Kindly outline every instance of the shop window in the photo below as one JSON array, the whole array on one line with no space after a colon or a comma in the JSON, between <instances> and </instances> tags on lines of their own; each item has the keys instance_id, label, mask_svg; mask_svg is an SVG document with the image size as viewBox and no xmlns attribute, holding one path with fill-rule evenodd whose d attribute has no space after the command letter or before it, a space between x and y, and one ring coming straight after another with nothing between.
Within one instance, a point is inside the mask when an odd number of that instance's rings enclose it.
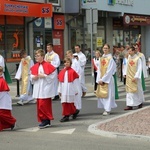
<instances>
[{"instance_id":1,"label":"shop window","mask_svg":"<svg viewBox=\"0 0 150 150\"><path fill-rule=\"evenodd\" d=\"M52 31L47 31L49 30L45 31L45 46L49 43L53 43L52 38Z\"/></svg>"},{"instance_id":2,"label":"shop window","mask_svg":"<svg viewBox=\"0 0 150 150\"><path fill-rule=\"evenodd\" d=\"M7 50L7 57L6 55L7 61L16 61L18 58L20 61L20 50L23 49L24 49L24 31L23 26L7 26L6 31L7 46L5 47L7 47L6 52Z\"/></svg>"},{"instance_id":3,"label":"shop window","mask_svg":"<svg viewBox=\"0 0 150 150\"><path fill-rule=\"evenodd\" d=\"M60 0L47 0L48 3L52 3L53 5L60 6Z\"/></svg>"},{"instance_id":4,"label":"shop window","mask_svg":"<svg viewBox=\"0 0 150 150\"><path fill-rule=\"evenodd\" d=\"M41 49L45 48L43 47L44 45L44 30L40 30L42 31L38 30L33 32L35 33L33 34L34 38L33 40L35 41L33 41L34 45L34 50Z\"/></svg>"},{"instance_id":5,"label":"shop window","mask_svg":"<svg viewBox=\"0 0 150 150\"><path fill-rule=\"evenodd\" d=\"M119 46L123 45L123 30L113 30L113 46L121 47ZM128 40L128 39L127 38L127 40Z\"/></svg>"}]
</instances>

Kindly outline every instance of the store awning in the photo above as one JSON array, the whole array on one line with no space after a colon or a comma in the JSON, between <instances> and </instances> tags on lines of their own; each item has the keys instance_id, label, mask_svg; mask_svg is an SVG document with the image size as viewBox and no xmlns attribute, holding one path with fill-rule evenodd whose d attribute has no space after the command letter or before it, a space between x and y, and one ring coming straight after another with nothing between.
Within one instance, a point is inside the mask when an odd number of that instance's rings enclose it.
<instances>
[{"instance_id":1,"label":"store awning","mask_svg":"<svg viewBox=\"0 0 150 150\"><path fill-rule=\"evenodd\" d=\"M22 2L12 1L0 0L0 15L4 15L17 16L34 17L52 17L52 4L42 4L32 3Z\"/></svg>"}]
</instances>

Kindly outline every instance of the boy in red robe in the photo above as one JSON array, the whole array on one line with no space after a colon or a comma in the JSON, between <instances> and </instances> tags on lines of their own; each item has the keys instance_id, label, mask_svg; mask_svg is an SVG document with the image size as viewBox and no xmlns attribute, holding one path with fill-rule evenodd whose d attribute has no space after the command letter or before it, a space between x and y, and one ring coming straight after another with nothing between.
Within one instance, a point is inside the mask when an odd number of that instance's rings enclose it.
<instances>
[{"instance_id":1,"label":"boy in red robe","mask_svg":"<svg viewBox=\"0 0 150 150\"><path fill-rule=\"evenodd\" d=\"M10 96L9 93L10 90L7 84L7 83L3 77L3 69L0 65L0 131L4 130L2 129L6 129L10 128L12 131L15 126L16 119L12 116L11 112L12 108L12 101Z\"/></svg>"},{"instance_id":2,"label":"boy in red robe","mask_svg":"<svg viewBox=\"0 0 150 150\"><path fill-rule=\"evenodd\" d=\"M61 98L62 108L62 113L63 117L60 121L60 122L64 122L69 121L69 116L72 115L73 115L73 119L76 119L78 112L74 104L74 103L77 99L78 89L80 89L79 86L79 76L71 67L71 65L72 63L70 58L65 58L64 60L64 64L65 68L61 70L58 76L59 84L58 91Z\"/></svg>"},{"instance_id":3,"label":"boy in red robe","mask_svg":"<svg viewBox=\"0 0 150 150\"><path fill-rule=\"evenodd\" d=\"M53 120L52 107L52 101L51 99L55 96L54 79L56 75L54 71L55 71L55 67L54 67L49 63L45 61L44 60L45 53L44 52L42 49L40 49L36 51L35 58L37 63L32 67L31 68L31 77L33 85L33 98L36 98L37 100L37 111L38 121L40 122L39 127L40 128L45 128L51 125L51 120Z\"/></svg>"}]
</instances>

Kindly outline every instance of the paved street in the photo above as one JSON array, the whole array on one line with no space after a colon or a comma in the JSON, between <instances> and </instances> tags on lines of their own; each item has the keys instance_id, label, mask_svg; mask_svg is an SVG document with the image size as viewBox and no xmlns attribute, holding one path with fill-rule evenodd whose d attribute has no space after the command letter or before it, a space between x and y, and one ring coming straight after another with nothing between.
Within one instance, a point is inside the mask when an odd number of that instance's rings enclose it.
<instances>
[{"instance_id":1,"label":"paved street","mask_svg":"<svg viewBox=\"0 0 150 150\"><path fill-rule=\"evenodd\" d=\"M70 121L65 123L60 123L59 121L61 117L61 105L59 100L53 102L53 111L55 119L52 121L52 125L50 128L42 129L38 130L38 124L36 116L36 104L30 104L22 106L17 106L16 104L17 98L15 97L16 93L16 82L10 85L13 102L13 114L17 119L17 124L15 130L11 131L7 130L0 133L0 149L3 150L21 150L31 149L44 150L50 149L73 150L92 150L90 149L99 150L103 149L106 150L123 150L127 149L136 150L148 150L150 146L149 140L144 138L138 137L133 138L133 136L125 136L126 127L130 133L130 126L133 125L131 134L135 134L134 129L141 129L145 128L147 129L146 133L149 137L149 128L149 124L144 124L144 120L148 118L149 109L148 109L150 102L150 77L146 81L147 90L145 93L145 97L146 101L143 108L139 111L142 111L146 110L146 114L142 113L135 109L134 111L127 112L122 109L125 107L125 96L124 87L123 83L118 81L119 93L120 98L116 101L119 108L112 110L111 116L102 116L103 110L97 108L97 100L93 93L93 88L91 84L91 77L87 76L86 79L86 84L88 88L88 92L86 97L82 99L83 107L80 113L78 118L75 120L70 119ZM124 115L125 120L127 120L128 124L122 119L115 120ZM119 132L124 133L117 137L115 133ZM136 125L134 126L131 121L135 118ZM141 114L143 119L141 120L138 119ZM141 122L139 126L137 121ZM133 116L132 113L137 111ZM129 114L132 115L130 118Z\"/></svg>"}]
</instances>

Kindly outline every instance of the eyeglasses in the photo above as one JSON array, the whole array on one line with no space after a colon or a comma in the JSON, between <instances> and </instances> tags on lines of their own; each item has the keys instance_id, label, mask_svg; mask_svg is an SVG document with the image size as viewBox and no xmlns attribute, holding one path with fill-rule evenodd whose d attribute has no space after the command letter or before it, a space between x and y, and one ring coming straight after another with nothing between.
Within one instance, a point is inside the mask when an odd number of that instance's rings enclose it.
<instances>
[{"instance_id":1,"label":"eyeglasses","mask_svg":"<svg viewBox=\"0 0 150 150\"><path fill-rule=\"evenodd\" d=\"M40 57L42 57L40 55L36 55L35 58Z\"/></svg>"}]
</instances>

